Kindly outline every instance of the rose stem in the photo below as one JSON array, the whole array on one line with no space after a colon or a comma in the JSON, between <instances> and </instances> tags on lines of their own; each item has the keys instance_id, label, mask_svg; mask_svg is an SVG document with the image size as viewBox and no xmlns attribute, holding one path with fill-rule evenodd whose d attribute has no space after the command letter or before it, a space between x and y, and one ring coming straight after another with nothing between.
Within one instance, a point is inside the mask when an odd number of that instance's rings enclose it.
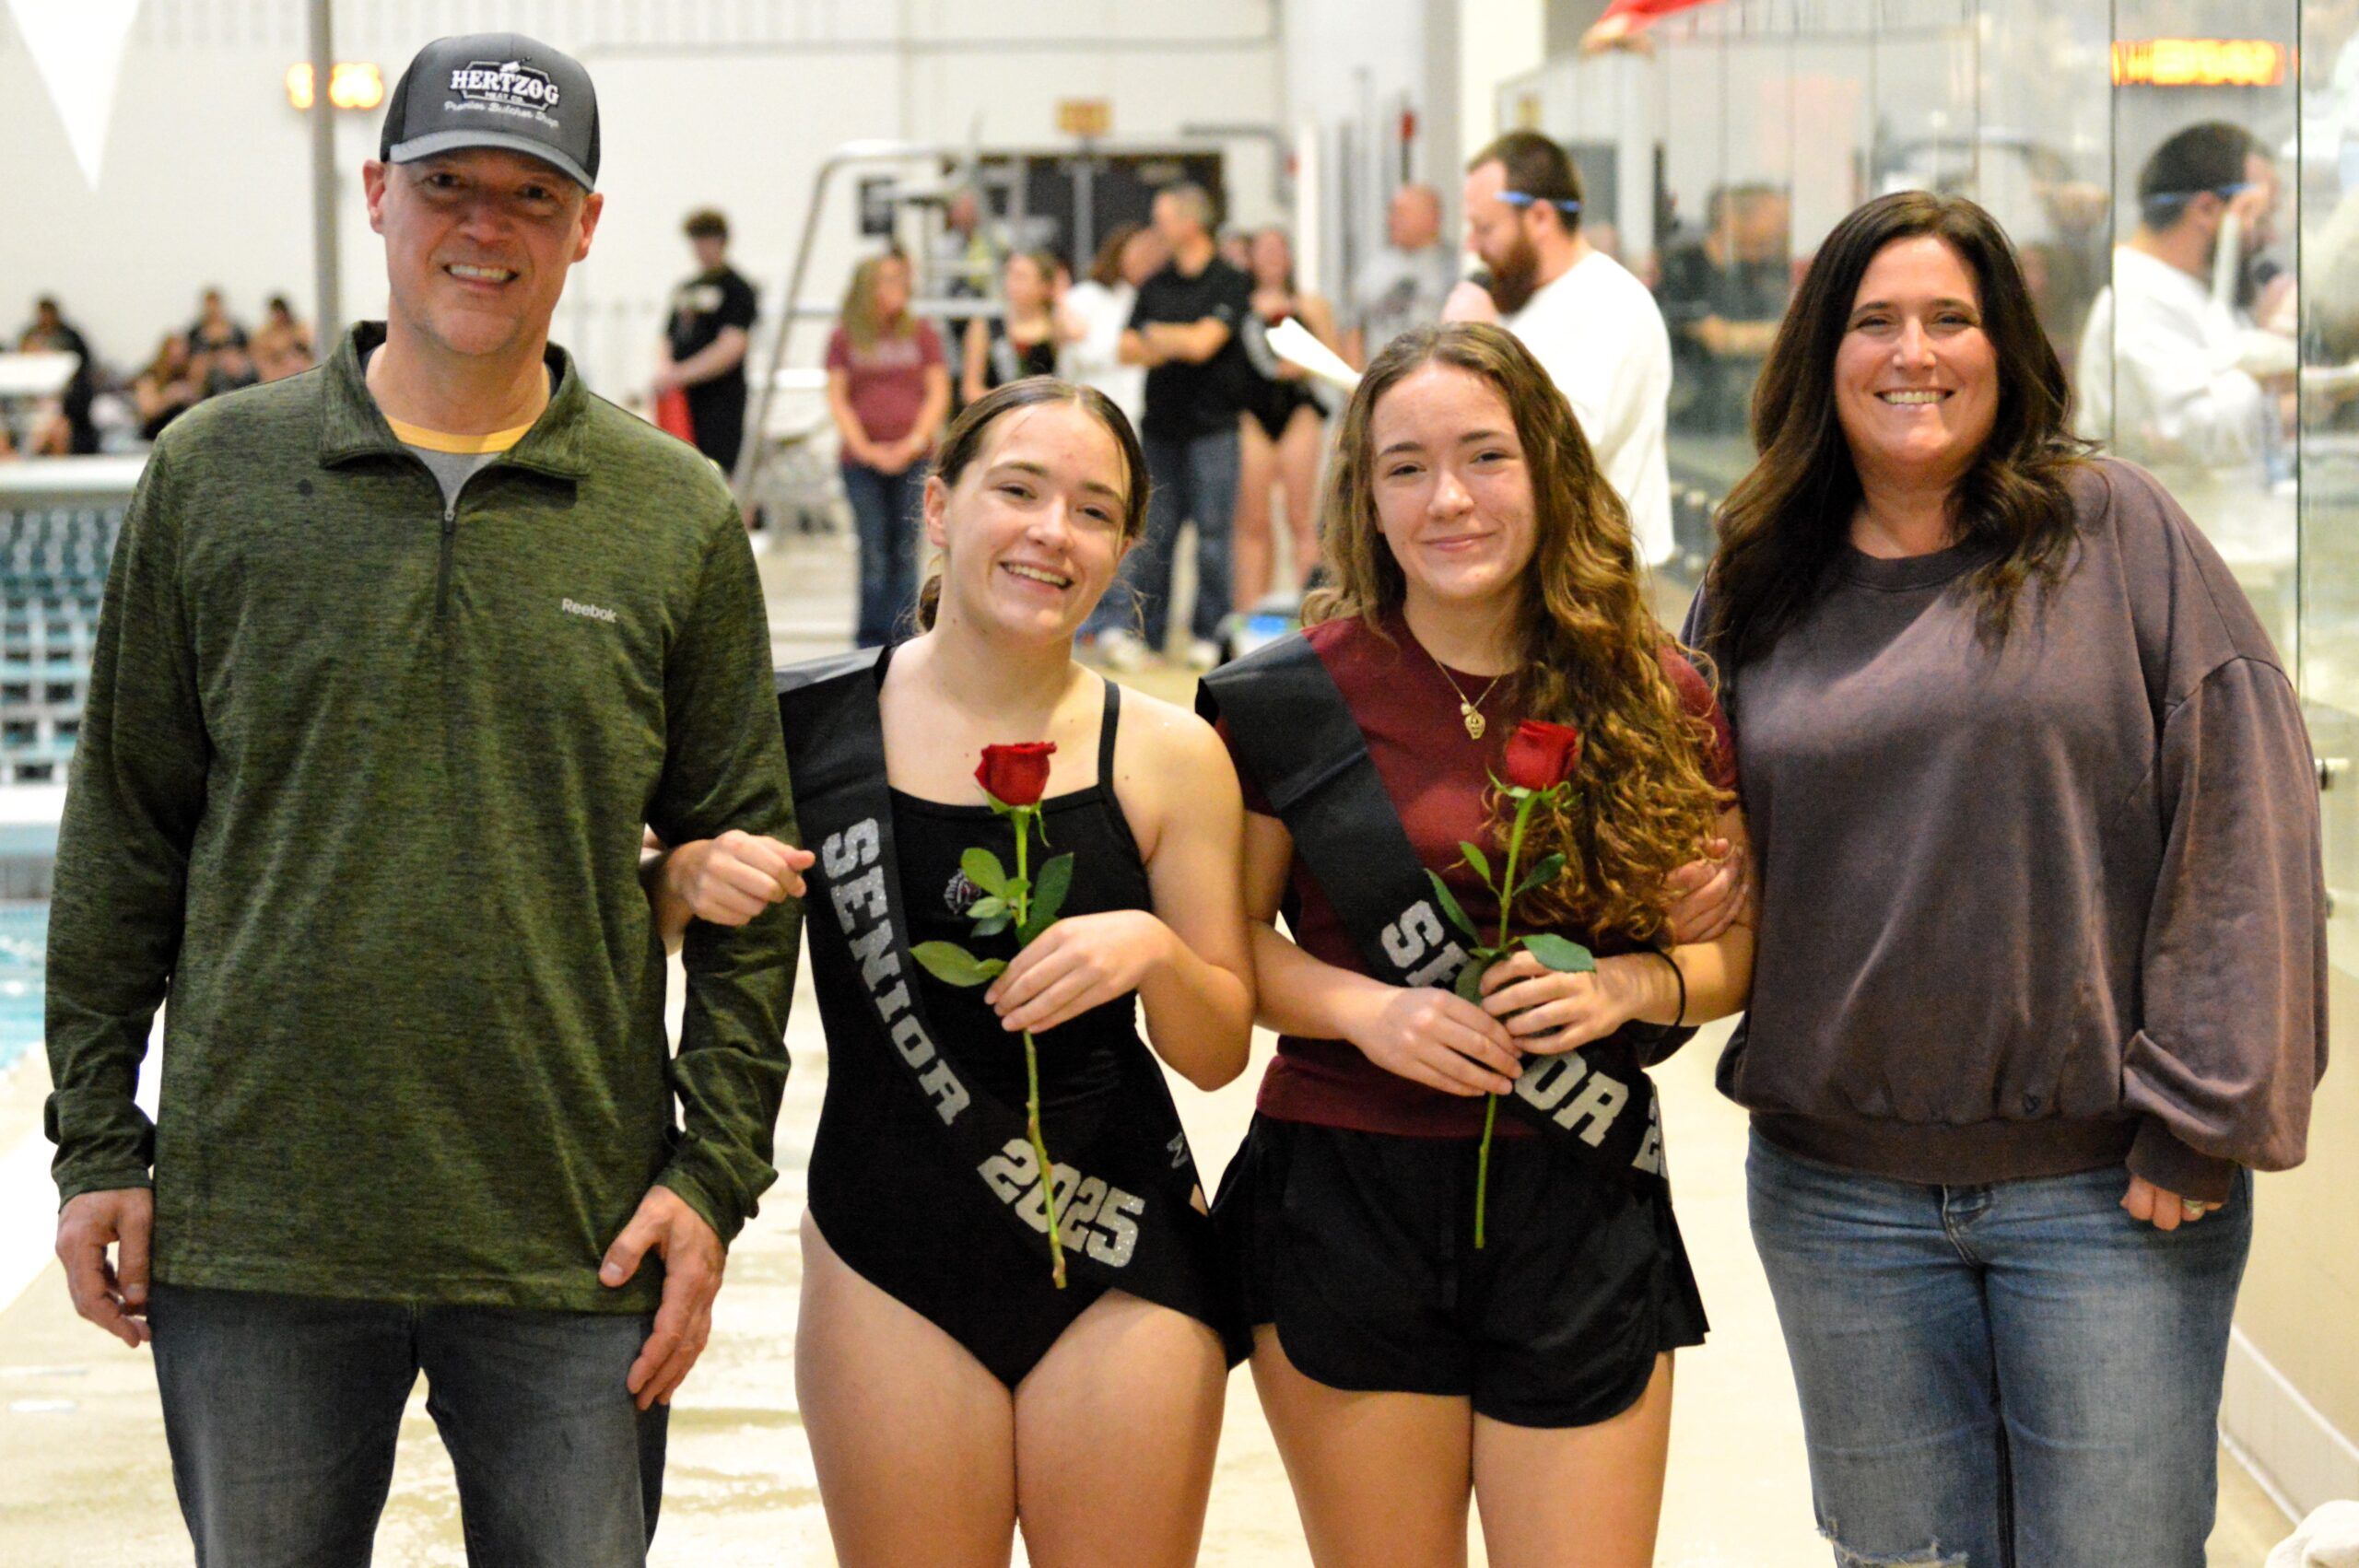
<instances>
[{"instance_id":1,"label":"rose stem","mask_svg":"<svg viewBox=\"0 0 2359 1568\"><path fill-rule=\"evenodd\" d=\"M1497 890L1500 902L1499 929L1496 945L1503 952L1507 944L1517 864L1536 794L1527 794L1519 803L1510 836L1502 880ZM1498 1094L1487 1095L1483 1136L1478 1153L1478 1185L1473 1243L1477 1250L1485 1247L1488 1171Z\"/></svg>"},{"instance_id":2,"label":"rose stem","mask_svg":"<svg viewBox=\"0 0 2359 1568\"><path fill-rule=\"evenodd\" d=\"M1052 1167L1045 1145L1042 1129L1037 1048L1032 1031L1023 1031L1027 1077L1027 1131L1041 1177L1052 1259L1052 1274L1056 1289L1065 1288L1067 1281L1062 1247ZM1037 806L1015 808L1016 907L1015 916L1019 937L1027 919L1029 894L1027 859L1028 837L1032 820L1038 812Z\"/></svg>"}]
</instances>

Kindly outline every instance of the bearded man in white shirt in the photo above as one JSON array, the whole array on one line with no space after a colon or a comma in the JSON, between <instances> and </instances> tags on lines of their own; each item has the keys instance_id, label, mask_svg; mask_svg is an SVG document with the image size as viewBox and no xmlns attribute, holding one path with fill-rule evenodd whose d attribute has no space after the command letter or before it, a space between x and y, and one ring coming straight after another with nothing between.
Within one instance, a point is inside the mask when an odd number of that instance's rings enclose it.
<instances>
[{"instance_id":1,"label":"bearded man in white shirt","mask_svg":"<svg viewBox=\"0 0 2359 1568\"><path fill-rule=\"evenodd\" d=\"M2267 574L2289 568L2295 552L2292 497L2275 493L2287 459L2282 396L2290 392L2296 354L2292 337L2259 325L2282 311L2290 275L2265 286L2255 279L2254 259L2271 243L2279 181L2272 159L2249 132L2227 122L2208 122L2176 132L2147 159L2139 179L2140 226L2114 252L2113 282L2098 296L2086 323L2077 360L2077 431L2157 473L2252 592Z\"/></svg>"},{"instance_id":2,"label":"bearded man in white shirt","mask_svg":"<svg viewBox=\"0 0 2359 1568\"><path fill-rule=\"evenodd\" d=\"M1492 322L1520 339L1564 392L1602 470L1629 510L1637 556L1643 565L1661 565L1674 552L1666 446L1672 362L1669 333L1651 292L1621 264L1590 244L1580 229L1581 184L1564 148L1533 131L1514 131L1490 144L1470 162L1463 195L1469 247L1484 265L1485 278L1461 284L1446 302L1443 321Z\"/></svg>"}]
</instances>

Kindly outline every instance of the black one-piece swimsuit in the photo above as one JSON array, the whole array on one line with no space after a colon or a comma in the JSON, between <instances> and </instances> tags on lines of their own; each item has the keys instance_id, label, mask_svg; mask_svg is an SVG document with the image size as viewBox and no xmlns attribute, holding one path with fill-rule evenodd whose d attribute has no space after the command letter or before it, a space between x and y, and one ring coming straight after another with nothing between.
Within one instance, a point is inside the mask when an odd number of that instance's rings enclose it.
<instances>
[{"instance_id":1,"label":"black one-piece swimsuit","mask_svg":"<svg viewBox=\"0 0 2359 1568\"><path fill-rule=\"evenodd\" d=\"M1047 1252L980 1201L977 1174L955 1157L927 1101L910 1091L906 1066L862 1045L834 1049L808 1174L810 1211L831 1247L851 1269L947 1332L1012 1390L1104 1290L1075 1274L1063 1291L1053 1287ZM911 943L949 940L983 957L1013 957L1013 933L977 941L963 909L980 895L959 869L967 848L989 848L1011 872L1015 865L1012 827L987 806L938 803L892 791L892 817ZM1141 854L1113 792L1113 753L1119 716L1119 688L1107 682L1095 785L1042 802L1049 848L1028 847L1034 875L1045 856L1073 851L1076 863L1062 918L1152 907ZM1108 1117L1122 1115L1122 1053L1149 1051L1136 1028L1134 992L1038 1036L1045 1141L1052 1160L1085 1144ZM915 978L935 1042L962 1076L1021 1115L1027 1090L1021 1035L1005 1032L980 988L958 989L921 973ZM1218 1327L1226 1303L1215 1281L1202 1280L1197 1300L1164 1303Z\"/></svg>"}]
</instances>

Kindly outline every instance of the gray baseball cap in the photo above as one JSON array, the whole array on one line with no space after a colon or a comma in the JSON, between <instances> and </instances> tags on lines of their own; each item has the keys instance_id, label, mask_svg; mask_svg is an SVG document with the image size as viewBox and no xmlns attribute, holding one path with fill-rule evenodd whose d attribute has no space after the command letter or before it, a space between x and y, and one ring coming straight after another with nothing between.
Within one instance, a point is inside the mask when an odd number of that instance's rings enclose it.
<instances>
[{"instance_id":1,"label":"gray baseball cap","mask_svg":"<svg viewBox=\"0 0 2359 1568\"><path fill-rule=\"evenodd\" d=\"M400 164L463 148L497 146L543 160L592 190L600 161L599 121L594 88L585 68L572 57L528 37L509 32L445 37L423 47L402 75L389 100L381 138L381 159Z\"/></svg>"}]
</instances>

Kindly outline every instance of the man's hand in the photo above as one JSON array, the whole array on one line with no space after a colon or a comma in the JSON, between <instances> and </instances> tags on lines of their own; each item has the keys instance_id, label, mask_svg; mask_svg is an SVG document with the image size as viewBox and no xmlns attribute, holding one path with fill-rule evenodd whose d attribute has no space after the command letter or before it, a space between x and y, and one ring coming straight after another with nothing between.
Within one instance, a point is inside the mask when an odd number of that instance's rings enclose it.
<instances>
[{"instance_id":1,"label":"man's hand","mask_svg":"<svg viewBox=\"0 0 2359 1568\"><path fill-rule=\"evenodd\" d=\"M64 1266L70 1295L78 1315L135 1348L148 1341L152 1333L146 1318L153 1217L153 1192L143 1188L85 1192L69 1200L61 1210L55 1250ZM118 1248L113 1263L107 1257L110 1246Z\"/></svg>"},{"instance_id":2,"label":"man's hand","mask_svg":"<svg viewBox=\"0 0 2359 1568\"><path fill-rule=\"evenodd\" d=\"M667 1404L700 1355L710 1336L711 1305L722 1284L727 1252L715 1232L684 1199L666 1187L657 1186L649 1190L635 1214L607 1251L598 1276L603 1285L617 1289L634 1277L651 1249L663 1258L665 1275L661 1302L651 1332L628 1374L627 1387L643 1410L659 1402Z\"/></svg>"},{"instance_id":3,"label":"man's hand","mask_svg":"<svg viewBox=\"0 0 2359 1568\"><path fill-rule=\"evenodd\" d=\"M801 873L815 863L816 856L780 841L732 829L714 839L693 841L674 851L664 870L673 890L694 918L726 926L743 926L776 901L804 896L805 885Z\"/></svg>"},{"instance_id":4,"label":"man's hand","mask_svg":"<svg viewBox=\"0 0 2359 1568\"><path fill-rule=\"evenodd\" d=\"M1678 868L1666 879L1665 887L1674 901L1669 912L1671 939L1677 945L1712 942L1736 923L1752 923L1753 880L1749 845L1728 837L1714 837L1705 845L1705 858Z\"/></svg>"},{"instance_id":5,"label":"man's hand","mask_svg":"<svg viewBox=\"0 0 2359 1568\"><path fill-rule=\"evenodd\" d=\"M1495 299L1486 288L1470 278L1457 284L1446 299L1441 317L1444 323L1469 322L1497 324L1500 317Z\"/></svg>"}]
</instances>

